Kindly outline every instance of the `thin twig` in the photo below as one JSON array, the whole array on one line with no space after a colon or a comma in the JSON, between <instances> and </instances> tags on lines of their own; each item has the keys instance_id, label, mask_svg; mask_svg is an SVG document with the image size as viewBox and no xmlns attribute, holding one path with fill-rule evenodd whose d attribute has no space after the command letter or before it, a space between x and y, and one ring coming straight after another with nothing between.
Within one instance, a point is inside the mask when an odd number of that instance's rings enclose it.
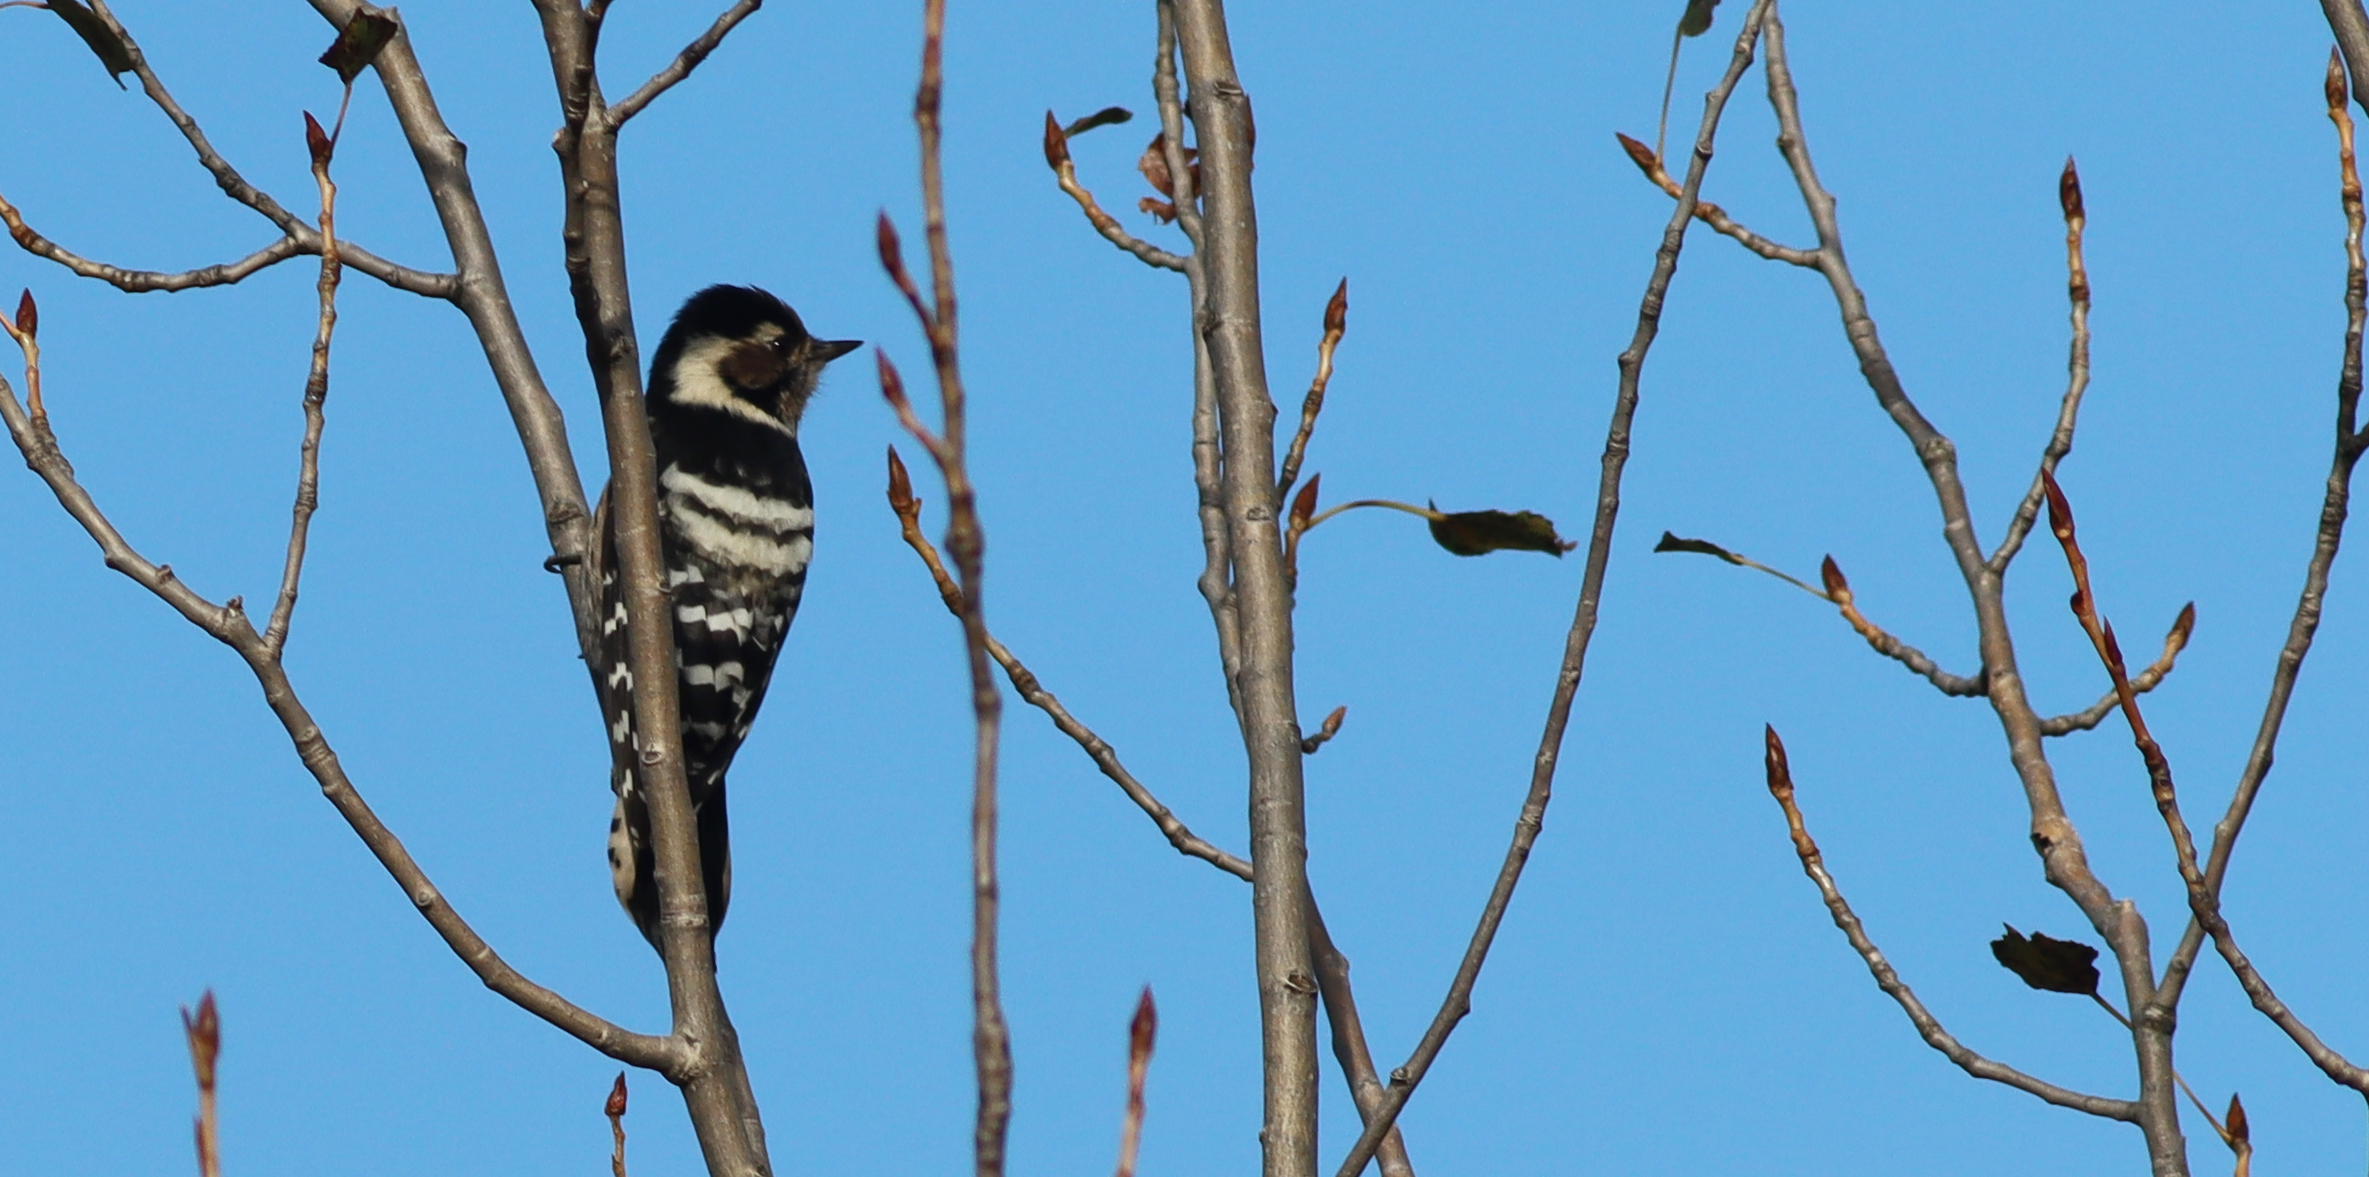
<instances>
[{"instance_id":1,"label":"thin twig","mask_svg":"<svg viewBox=\"0 0 2369 1177\"><path fill-rule=\"evenodd\" d=\"M990 633L987 640L988 654L1003 668L1021 699L1045 713L1062 733L1070 737L1121 790L1153 821L1174 848L1186 856L1201 859L1246 882L1252 877L1250 864L1197 836L1126 769L1109 743L1075 718L1024 664ZM889 452L888 499L900 522L902 538L923 561L950 613L960 619L965 613L963 592L926 536L920 522L921 500L912 494L907 470L892 446ZM910 411L899 405L900 417Z\"/></svg>"},{"instance_id":2,"label":"thin twig","mask_svg":"<svg viewBox=\"0 0 2369 1177\"><path fill-rule=\"evenodd\" d=\"M1047 110L1042 146L1048 166L1055 172L1058 187L1077 203L1093 228L1114 245L1149 265L1181 273L1185 270L1184 258L1128 234L1117 220L1101 208L1091 193L1078 182L1073 161L1068 149L1068 136L1053 113Z\"/></svg>"},{"instance_id":3,"label":"thin twig","mask_svg":"<svg viewBox=\"0 0 2369 1177\"><path fill-rule=\"evenodd\" d=\"M942 64L945 0L924 0L924 37L914 115L919 133L923 213L933 293L925 305L905 268L896 236L885 214L879 220L878 241L882 264L912 306L929 342L940 395L943 425L936 435L916 431L938 465L948 492L949 520L945 543L961 588L961 614L975 722L971 836L973 911L971 962L973 993L973 1041L978 1100L974 1129L974 1161L977 1177L1001 1177L1005 1167L1012 1080L1010 1033L1001 1004L998 955L999 887L997 872L997 761L1002 699L993 682L982 598L984 538L967 464L966 396L959 365L956 290L946 226L941 155ZM884 352L879 359L884 392L894 404L904 398ZM901 418L911 421L910 409L900 409Z\"/></svg>"},{"instance_id":4,"label":"thin twig","mask_svg":"<svg viewBox=\"0 0 2369 1177\"><path fill-rule=\"evenodd\" d=\"M1145 986L1130 1024L1128 1074L1128 1092L1123 1119L1119 1154L1114 1177L1134 1177L1146 1108L1144 1090L1156 1036L1157 1016L1150 986Z\"/></svg>"},{"instance_id":5,"label":"thin twig","mask_svg":"<svg viewBox=\"0 0 2369 1177\"><path fill-rule=\"evenodd\" d=\"M2349 510L2349 482L2369 431L2355 429L2362 386L2362 348L2365 323L2369 323L2369 263L2365 263L2363 195L2354 152L2354 127L2346 103L2345 75L2332 55L2325 87L2330 116L2339 134L2340 198L2347 220L2346 328L2339 376L2334 451L2313 552L2286 641L2278 657L2261 724L2229 806L2217 827L2203 874L2213 895L2219 894L2235 844L2269 770L2292 691L2322 615L2329 576ZM2349 63L2358 68L2369 48L2359 43L2369 32L2356 1L2347 8L2332 0L2326 7ZM2205 935L2201 922L2192 920L2167 966L2163 988L2176 999ZM2326 1070L2328 1063L2315 1053L2314 1058Z\"/></svg>"},{"instance_id":6,"label":"thin twig","mask_svg":"<svg viewBox=\"0 0 2369 1177\"><path fill-rule=\"evenodd\" d=\"M304 253L295 239L285 235L237 261L174 273L128 270L79 256L30 228L14 205L0 196L0 222L4 222L14 240L27 252L60 264L79 276L102 281L127 292L174 291L233 284L265 268Z\"/></svg>"},{"instance_id":7,"label":"thin twig","mask_svg":"<svg viewBox=\"0 0 2369 1177\"><path fill-rule=\"evenodd\" d=\"M2130 681L2134 691L2143 694L2153 690L2173 668L2178 656L2189 640L2195 621L2194 603L2190 602L2184 607L2167 633L2163 650L2158 659ZM2083 711L2041 720L2040 731L2044 736L2059 736L2093 729L2120 704L2119 692L2110 688L2099 701Z\"/></svg>"},{"instance_id":8,"label":"thin twig","mask_svg":"<svg viewBox=\"0 0 2369 1177\"><path fill-rule=\"evenodd\" d=\"M1347 278L1343 277L1327 304L1323 320L1323 333L1319 341L1317 369L1303 403L1299 426L1289 447L1278 480L1278 499L1288 496L1300 472L1306 449L1322 407L1333 369L1334 352L1345 334L1347 308Z\"/></svg>"},{"instance_id":9,"label":"thin twig","mask_svg":"<svg viewBox=\"0 0 2369 1177\"><path fill-rule=\"evenodd\" d=\"M1458 1023L1470 1008L1470 995L1544 820L1564 734L1594 629L1619 506L1620 483L1628 453L1643 364L1658 330L1660 316L1711 157L1721 113L1753 57L1763 21L1774 0L1758 0L1745 20L1725 75L1708 95L1689 173L1656 255L1656 264L1643 295L1633 339L1619 357L1619 389L1609 424L1585 572L1529 786L1507 852L1486 905L1444 1001L1407 1063L1392 1072L1388 1098L1372 1117L1338 1170L1338 1177L1358 1177Z\"/></svg>"},{"instance_id":10,"label":"thin twig","mask_svg":"<svg viewBox=\"0 0 2369 1177\"><path fill-rule=\"evenodd\" d=\"M2203 1102L2184 1078L2175 1069L2174 1076L2177 1085L2225 1143L2232 1143L2229 1133L2222 1123ZM2135 1029L2130 1019L2117 1008L2097 990L2093 989L2088 992L2095 1003L2127 1031Z\"/></svg>"},{"instance_id":11,"label":"thin twig","mask_svg":"<svg viewBox=\"0 0 2369 1177\"><path fill-rule=\"evenodd\" d=\"M1190 294L1188 318L1194 353L1191 450L1197 514L1204 548L1204 563L1195 585L1210 612L1229 704L1239 722L1243 714L1239 680L1241 661L1240 621L1231 578L1231 540L1224 511L1220 472L1222 464L1215 374L1207 338L1199 328L1208 310L1208 279L1198 251L1203 238L1195 171L1185 163L1174 0L1156 0L1157 30L1154 88L1178 225L1197 251L1184 259Z\"/></svg>"},{"instance_id":12,"label":"thin twig","mask_svg":"<svg viewBox=\"0 0 2369 1177\"><path fill-rule=\"evenodd\" d=\"M2011 520L2005 536L1986 563L1994 574L2003 574L2020 549L2036 519L2045 493L2044 480L2072 450L2079 408L2090 377L2090 335L2088 317L2091 306L2091 292L2083 255L2083 239L2087 217L2074 158L2068 157L2059 182L2060 205L2065 219L2071 332L2068 388L2061 401L2059 416L2031 486Z\"/></svg>"},{"instance_id":13,"label":"thin twig","mask_svg":"<svg viewBox=\"0 0 2369 1177\"><path fill-rule=\"evenodd\" d=\"M1869 936L1831 876L1797 806L1785 748L1772 726L1765 729L1767 787L1782 809L1793 846L1805 872L1821 893L1833 920L1868 967L1880 989L1900 1006L1922 1037L1931 1046L1973 1076L2018 1088L2050 1103L2110 1119L2136 1122L2140 1108L2133 1102L2088 1095L2054 1085L1978 1054L1950 1035L1899 976Z\"/></svg>"},{"instance_id":14,"label":"thin twig","mask_svg":"<svg viewBox=\"0 0 2369 1177\"><path fill-rule=\"evenodd\" d=\"M75 478L45 418L37 418L19 403L8 382L0 377L0 417L30 467L45 481L63 508L94 540L108 565L158 597L186 619L239 654L256 678L267 702L322 791L450 948L487 986L515 1004L618 1061L671 1074L679 1073L684 1053L673 1039L633 1033L606 1021L527 979L500 957L452 908L401 843L364 802L281 666L265 652L260 635L250 626L237 598L218 605L191 590L169 567L150 563L129 544ZM37 374L37 356L31 335L0 317L0 326L27 351L29 385Z\"/></svg>"},{"instance_id":15,"label":"thin twig","mask_svg":"<svg viewBox=\"0 0 2369 1177\"><path fill-rule=\"evenodd\" d=\"M2212 940L2254 1005L2277 1025L2334 1081L2369 1095L2369 1071L2355 1065L2327 1045L2281 1001L2238 946L2221 910L2217 890L2200 869L2193 840L2178 803L2176 788L2168 761L2145 723L2111 627L2098 612L2068 501L2052 475L2046 482L2050 528L2064 550L2076 587L2071 607L2109 673L2147 771L2152 795L2169 833L2194 918ZM2169 1014L2161 989L2153 1004Z\"/></svg>"},{"instance_id":16,"label":"thin twig","mask_svg":"<svg viewBox=\"0 0 2369 1177\"><path fill-rule=\"evenodd\" d=\"M612 131L621 127L660 95L685 79L714 51L737 25L760 8L764 0L739 0L717 17L708 29L690 43L666 66L632 93L607 109L605 120ZM599 13L588 14L596 27L601 15L605 15L606 4L598 4Z\"/></svg>"},{"instance_id":17,"label":"thin twig","mask_svg":"<svg viewBox=\"0 0 2369 1177\"><path fill-rule=\"evenodd\" d=\"M2147 925L2133 903L2117 900L2091 868L2046 758L2039 718L2030 705L2017 665L2000 576L1989 569L1977 537L1953 443L1926 418L1904 388L1848 263L1834 196L1820 183L1803 128L1799 93L1789 66L1782 19L1772 10L1767 24L1766 90L1779 127L1778 144L1818 235L1817 267L1827 281L1864 381L1909 443L1934 490L1946 544L1972 597L1988 698L2000 722L2030 812L2030 840L2042 860L2046 880L2071 898L2112 949L2129 1003L2135 1008L2154 1000L2155 982ZM2140 1019L2132 1034L2140 1085L2137 1116L2152 1162L2167 1173L2185 1164L2172 1072L2170 1019Z\"/></svg>"},{"instance_id":18,"label":"thin twig","mask_svg":"<svg viewBox=\"0 0 2369 1177\"><path fill-rule=\"evenodd\" d=\"M318 504L318 458L325 421L324 407L328 391L330 346L337 317L335 299L341 274L334 225L336 187L328 172L336 141L336 134L324 135L308 113L306 118L312 170L321 199L320 226L324 243L317 287L318 317L303 401L305 428L300 450L300 470L281 585L263 637L266 652L276 660L282 656L290 630L306 552L310 522ZM341 104L339 123L342 128L344 108Z\"/></svg>"},{"instance_id":19,"label":"thin twig","mask_svg":"<svg viewBox=\"0 0 2369 1177\"><path fill-rule=\"evenodd\" d=\"M1693 215L1717 232L1730 237L1760 257L1810 268L1816 268L1816 251L1799 249L1768 240L1735 221L1718 205L1698 199ZM1616 139L1649 181L1674 198L1679 196L1682 187L1667 174L1657 150L1625 135L1616 133Z\"/></svg>"},{"instance_id":20,"label":"thin twig","mask_svg":"<svg viewBox=\"0 0 2369 1177\"><path fill-rule=\"evenodd\" d=\"M1389 1095L1375 1066L1350 982L1351 963L1333 941L1312 892L1307 897L1311 948L1322 1005L1328 1022L1334 1056L1346 1080L1363 1123L1370 1123L1380 1112ZM1375 1160L1383 1177L1415 1177L1399 1125L1392 1125L1375 1151Z\"/></svg>"},{"instance_id":21,"label":"thin twig","mask_svg":"<svg viewBox=\"0 0 2369 1177\"><path fill-rule=\"evenodd\" d=\"M1826 588L1825 596L1834 603L1844 620L1877 652L1902 663L1905 667L1929 680L1946 695L1961 697L1983 697L1989 692L1984 677L1955 675L1941 669L1929 656L1901 641L1869 620L1855 607L1853 595L1843 574L1832 557L1828 555L1822 563L1822 575Z\"/></svg>"}]
</instances>

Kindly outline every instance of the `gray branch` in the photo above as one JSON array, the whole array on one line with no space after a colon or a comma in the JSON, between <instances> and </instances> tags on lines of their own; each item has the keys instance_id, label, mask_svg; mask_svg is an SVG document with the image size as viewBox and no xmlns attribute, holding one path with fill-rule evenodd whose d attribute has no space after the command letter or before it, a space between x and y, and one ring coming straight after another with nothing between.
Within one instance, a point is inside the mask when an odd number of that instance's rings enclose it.
<instances>
[{"instance_id":1,"label":"gray branch","mask_svg":"<svg viewBox=\"0 0 2369 1177\"><path fill-rule=\"evenodd\" d=\"M1793 173L1818 235L1819 269L1827 278L1862 374L1881 407L1907 438L1934 488L1943 520L1943 536L1972 595L1990 700L1999 719L2031 813L2031 840L2043 860L2045 877L2078 905L2113 951L2129 1003L2134 1010L2153 1001L2155 982L2146 924L2130 901L2115 899L2088 864L2079 835L2066 813L2043 748L2040 720L2031 707L2018 671L2004 605L2002 577L1989 567L1975 535L1953 443L1926 419L1908 396L1879 339L1864 296L1848 267L1833 197L1819 182L1802 127L1797 90L1785 56L1783 25L1772 5L1768 21L1767 91L1780 128L1778 147ZM2186 1172L2185 1146L2178 1124L2169 1021L2140 1017L2133 1030L2140 1079L2139 1120L2158 1177Z\"/></svg>"},{"instance_id":2,"label":"gray branch","mask_svg":"<svg viewBox=\"0 0 2369 1177\"><path fill-rule=\"evenodd\" d=\"M1543 822L1564 735L1596 621L1620 500L1620 482L1627 458L1644 361L1658 332L1659 319L1712 154L1719 121L1728 99L1752 60L1764 15L1772 14L1773 0L1759 0L1747 17L1722 82L1706 96L1705 113L1686 180L1668 224L1643 298L1631 344L1619 355L1619 387L1603 453L1597 505L1580 594L1531 779L1503 865L1444 1002L1406 1064L1393 1071L1386 1101L1366 1122L1365 1129L1337 1171L1338 1177L1358 1177L1456 1026L1469 1011L1471 993Z\"/></svg>"},{"instance_id":3,"label":"gray branch","mask_svg":"<svg viewBox=\"0 0 2369 1177\"><path fill-rule=\"evenodd\" d=\"M717 17L710 27L688 45L665 67L626 98L609 108L605 116L609 129L613 132L667 90L684 80L718 47L733 28L761 7L764 0L739 0Z\"/></svg>"},{"instance_id":4,"label":"gray branch","mask_svg":"<svg viewBox=\"0 0 2369 1177\"><path fill-rule=\"evenodd\" d=\"M1275 485L1274 407L1266 384L1259 307L1257 223L1252 190L1250 104L1235 70L1221 0L1172 0L1201 167L1202 221L1195 251L1204 302L1195 320L1213 370L1222 449L1220 488L1231 559L1241 655L1234 693L1250 770L1250 818L1256 972L1261 1005L1264 1108L1262 1137L1265 1177L1306 1177L1315 1171L1317 1131L1316 985L1307 929L1306 841L1300 729L1293 686L1292 595L1283 556Z\"/></svg>"}]
</instances>

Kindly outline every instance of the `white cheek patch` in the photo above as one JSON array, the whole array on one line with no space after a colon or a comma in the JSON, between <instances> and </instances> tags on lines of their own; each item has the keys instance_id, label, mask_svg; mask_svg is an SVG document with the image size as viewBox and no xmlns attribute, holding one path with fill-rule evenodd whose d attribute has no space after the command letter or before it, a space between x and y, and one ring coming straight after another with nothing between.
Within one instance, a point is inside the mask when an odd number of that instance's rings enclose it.
<instances>
[{"instance_id":1,"label":"white cheek patch","mask_svg":"<svg viewBox=\"0 0 2369 1177\"><path fill-rule=\"evenodd\" d=\"M713 483L671 465L660 475L661 486L668 492L693 499L710 511L782 532L812 529L814 519L811 507L799 507L779 499L759 496L741 488Z\"/></svg>"},{"instance_id":2,"label":"white cheek patch","mask_svg":"<svg viewBox=\"0 0 2369 1177\"><path fill-rule=\"evenodd\" d=\"M686 346L673 367L674 388L670 398L677 403L715 409L796 437L794 429L776 417L737 395L720 375L719 366L737 344L730 340L710 337L697 340Z\"/></svg>"}]
</instances>

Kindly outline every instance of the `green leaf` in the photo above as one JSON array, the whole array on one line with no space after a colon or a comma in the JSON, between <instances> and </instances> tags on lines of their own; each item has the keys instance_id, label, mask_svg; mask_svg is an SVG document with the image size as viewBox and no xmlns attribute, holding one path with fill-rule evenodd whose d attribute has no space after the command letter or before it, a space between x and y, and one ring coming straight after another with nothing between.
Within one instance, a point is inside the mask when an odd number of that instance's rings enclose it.
<instances>
[{"instance_id":1,"label":"green leaf","mask_svg":"<svg viewBox=\"0 0 2369 1177\"><path fill-rule=\"evenodd\" d=\"M2011 926L2006 926L2006 935L1990 942L1995 959L2034 989L2081 995L2096 995L2101 975L2094 963L2100 951L2096 948L2076 941L2058 940L2037 932L2027 938Z\"/></svg>"},{"instance_id":2,"label":"green leaf","mask_svg":"<svg viewBox=\"0 0 2369 1177\"><path fill-rule=\"evenodd\" d=\"M1457 556L1477 556L1500 550L1539 551L1559 557L1577 546L1575 542L1562 540L1550 519L1530 511L1509 512L1485 510L1471 512L1436 514L1429 520L1431 535L1442 548Z\"/></svg>"},{"instance_id":3,"label":"green leaf","mask_svg":"<svg viewBox=\"0 0 2369 1177\"><path fill-rule=\"evenodd\" d=\"M1742 565L1746 563L1743 557L1708 541L1678 537L1666 530L1653 550L1658 553L1665 552L1683 552L1709 555L1733 564Z\"/></svg>"},{"instance_id":4,"label":"green leaf","mask_svg":"<svg viewBox=\"0 0 2369 1177\"><path fill-rule=\"evenodd\" d=\"M48 0L47 7L69 25L95 54L120 88L125 88L118 75L133 71L134 67L128 46L108 25L80 0Z\"/></svg>"},{"instance_id":5,"label":"green leaf","mask_svg":"<svg viewBox=\"0 0 2369 1177\"><path fill-rule=\"evenodd\" d=\"M399 26L386 10L363 3L330 48L319 58L320 62L336 71L345 84L350 85L395 36Z\"/></svg>"},{"instance_id":6,"label":"green leaf","mask_svg":"<svg viewBox=\"0 0 2369 1177\"><path fill-rule=\"evenodd\" d=\"M1698 36L1708 31L1713 23L1713 13L1721 0L1688 0L1687 6L1678 24L1678 31L1681 36L1688 37Z\"/></svg>"}]
</instances>

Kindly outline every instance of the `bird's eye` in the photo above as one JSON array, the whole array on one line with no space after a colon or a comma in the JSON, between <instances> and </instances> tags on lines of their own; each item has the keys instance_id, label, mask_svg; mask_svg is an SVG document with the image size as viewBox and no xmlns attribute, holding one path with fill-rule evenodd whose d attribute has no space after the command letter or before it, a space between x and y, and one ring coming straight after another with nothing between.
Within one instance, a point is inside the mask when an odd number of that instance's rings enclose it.
<instances>
[{"instance_id":1,"label":"bird's eye","mask_svg":"<svg viewBox=\"0 0 2369 1177\"><path fill-rule=\"evenodd\" d=\"M789 340L784 336L778 336L766 342L768 347L776 356L786 356L790 348Z\"/></svg>"}]
</instances>

